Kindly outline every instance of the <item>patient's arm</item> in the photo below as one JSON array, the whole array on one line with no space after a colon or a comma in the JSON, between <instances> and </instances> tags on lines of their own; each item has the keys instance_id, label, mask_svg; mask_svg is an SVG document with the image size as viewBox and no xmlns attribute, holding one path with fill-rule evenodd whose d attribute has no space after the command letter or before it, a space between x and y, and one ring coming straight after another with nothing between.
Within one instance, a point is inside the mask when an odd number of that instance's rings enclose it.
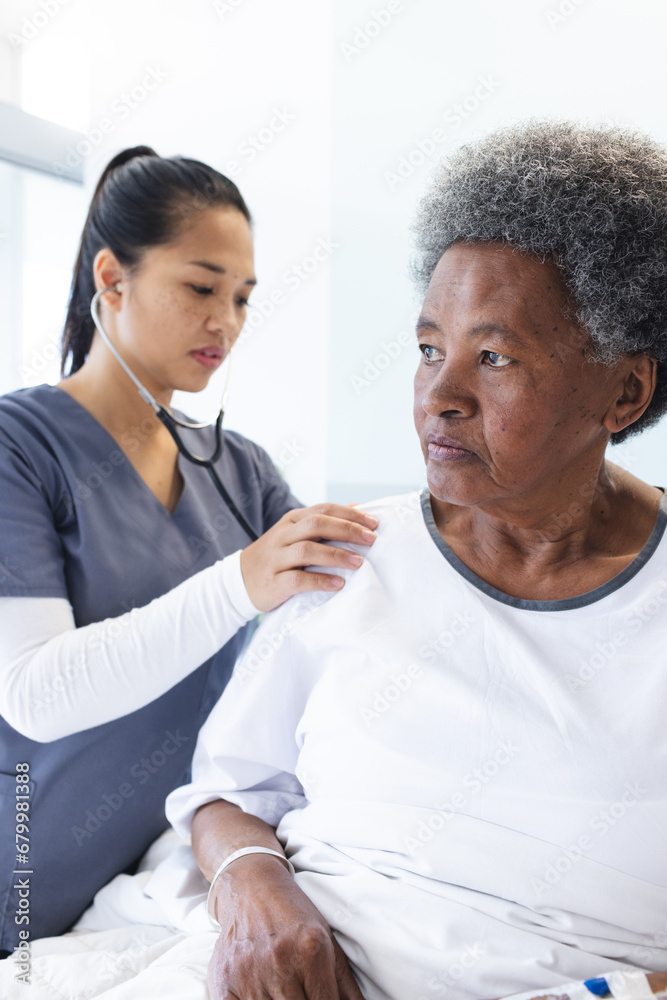
<instances>
[{"instance_id":1,"label":"patient's arm","mask_svg":"<svg viewBox=\"0 0 667 1000\"><path fill-rule=\"evenodd\" d=\"M244 856L233 862L217 879L211 897L211 911L222 927L209 967L208 984L212 1000L224 1000L231 996L291 996L322 1000L363 1000L343 952L321 914L294 881L286 866L276 857L258 854ZM262 846L283 853L273 828L260 819L223 800L217 800L198 808L192 824L192 843L194 854L205 877L210 881L223 860L235 851L247 846Z\"/></svg>"}]
</instances>

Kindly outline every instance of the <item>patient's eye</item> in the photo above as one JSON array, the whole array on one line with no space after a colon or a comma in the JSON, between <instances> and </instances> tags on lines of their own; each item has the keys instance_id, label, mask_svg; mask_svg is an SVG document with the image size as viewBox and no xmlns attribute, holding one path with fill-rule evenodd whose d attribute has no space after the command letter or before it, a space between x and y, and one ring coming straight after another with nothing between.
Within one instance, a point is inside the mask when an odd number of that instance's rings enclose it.
<instances>
[{"instance_id":1,"label":"patient's eye","mask_svg":"<svg viewBox=\"0 0 667 1000\"><path fill-rule=\"evenodd\" d=\"M420 344L419 348L426 362L434 362L442 359L442 356L437 349L427 344Z\"/></svg>"},{"instance_id":2,"label":"patient's eye","mask_svg":"<svg viewBox=\"0 0 667 1000\"><path fill-rule=\"evenodd\" d=\"M495 368L499 368L506 367L514 361L509 357L499 353L490 351L485 351L486 359L490 367Z\"/></svg>"}]
</instances>

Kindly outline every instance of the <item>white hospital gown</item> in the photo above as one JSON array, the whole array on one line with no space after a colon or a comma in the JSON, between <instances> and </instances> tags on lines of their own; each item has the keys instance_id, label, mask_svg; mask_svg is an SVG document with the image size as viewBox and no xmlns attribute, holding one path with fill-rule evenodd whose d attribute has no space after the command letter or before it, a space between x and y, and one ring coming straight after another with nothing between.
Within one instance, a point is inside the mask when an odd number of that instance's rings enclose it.
<instances>
[{"instance_id":1,"label":"white hospital gown","mask_svg":"<svg viewBox=\"0 0 667 1000\"><path fill-rule=\"evenodd\" d=\"M278 827L278 836L298 872L297 881L327 919L350 960L366 1000L423 1000L497 996L579 980L618 968L667 969L667 728L666 723L667 500L651 537L633 564L603 587L570 601L536 602L510 598L483 582L457 560L435 529L427 495L409 494L365 506L379 518L378 540L338 595L311 594L292 599L266 618L199 736L191 782L168 797L168 818L185 835L197 807L221 796Z\"/></svg>"}]
</instances>

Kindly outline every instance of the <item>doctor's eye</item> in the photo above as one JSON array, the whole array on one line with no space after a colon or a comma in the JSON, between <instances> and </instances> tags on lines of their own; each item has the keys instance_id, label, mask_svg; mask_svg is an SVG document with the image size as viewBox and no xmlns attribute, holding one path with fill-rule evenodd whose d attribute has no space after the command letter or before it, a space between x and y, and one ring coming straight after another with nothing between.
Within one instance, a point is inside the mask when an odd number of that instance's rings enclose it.
<instances>
[{"instance_id":1,"label":"doctor's eye","mask_svg":"<svg viewBox=\"0 0 667 1000\"><path fill-rule=\"evenodd\" d=\"M213 289L205 286L189 285L197 294L202 295L207 295L213 293Z\"/></svg>"},{"instance_id":2,"label":"doctor's eye","mask_svg":"<svg viewBox=\"0 0 667 1000\"><path fill-rule=\"evenodd\" d=\"M493 368L500 368L505 367L513 363L513 359L497 352L485 351L483 353L489 366Z\"/></svg>"}]
</instances>

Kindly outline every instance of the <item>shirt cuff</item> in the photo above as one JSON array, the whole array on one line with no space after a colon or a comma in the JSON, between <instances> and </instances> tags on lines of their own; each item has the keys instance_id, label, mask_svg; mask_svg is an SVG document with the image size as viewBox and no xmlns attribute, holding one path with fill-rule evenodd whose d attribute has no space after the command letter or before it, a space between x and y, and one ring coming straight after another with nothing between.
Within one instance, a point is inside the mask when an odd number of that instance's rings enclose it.
<instances>
[{"instance_id":1,"label":"shirt cuff","mask_svg":"<svg viewBox=\"0 0 667 1000\"><path fill-rule=\"evenodd\" d=\"M242 549L222 559L222 583L233 609L243 621L247 622L262 613L252 602L247 592L242 573L240 560Z\"/></svg>"},{"instance_id":2,"label":"shirt cuff","mask_svg":"<svg viewBox=\"0 0 667 1000\"><path fill-rule=\"evenodd\" d=\"M165 803L165 812L167 820L182 840L189 840L191 836L191 827L194 815L199 808L211 802L222 800L222 796L213 793L205 794L192 794L192 785L179 786L167 796Z\"/></svg>"}]
</instances>

